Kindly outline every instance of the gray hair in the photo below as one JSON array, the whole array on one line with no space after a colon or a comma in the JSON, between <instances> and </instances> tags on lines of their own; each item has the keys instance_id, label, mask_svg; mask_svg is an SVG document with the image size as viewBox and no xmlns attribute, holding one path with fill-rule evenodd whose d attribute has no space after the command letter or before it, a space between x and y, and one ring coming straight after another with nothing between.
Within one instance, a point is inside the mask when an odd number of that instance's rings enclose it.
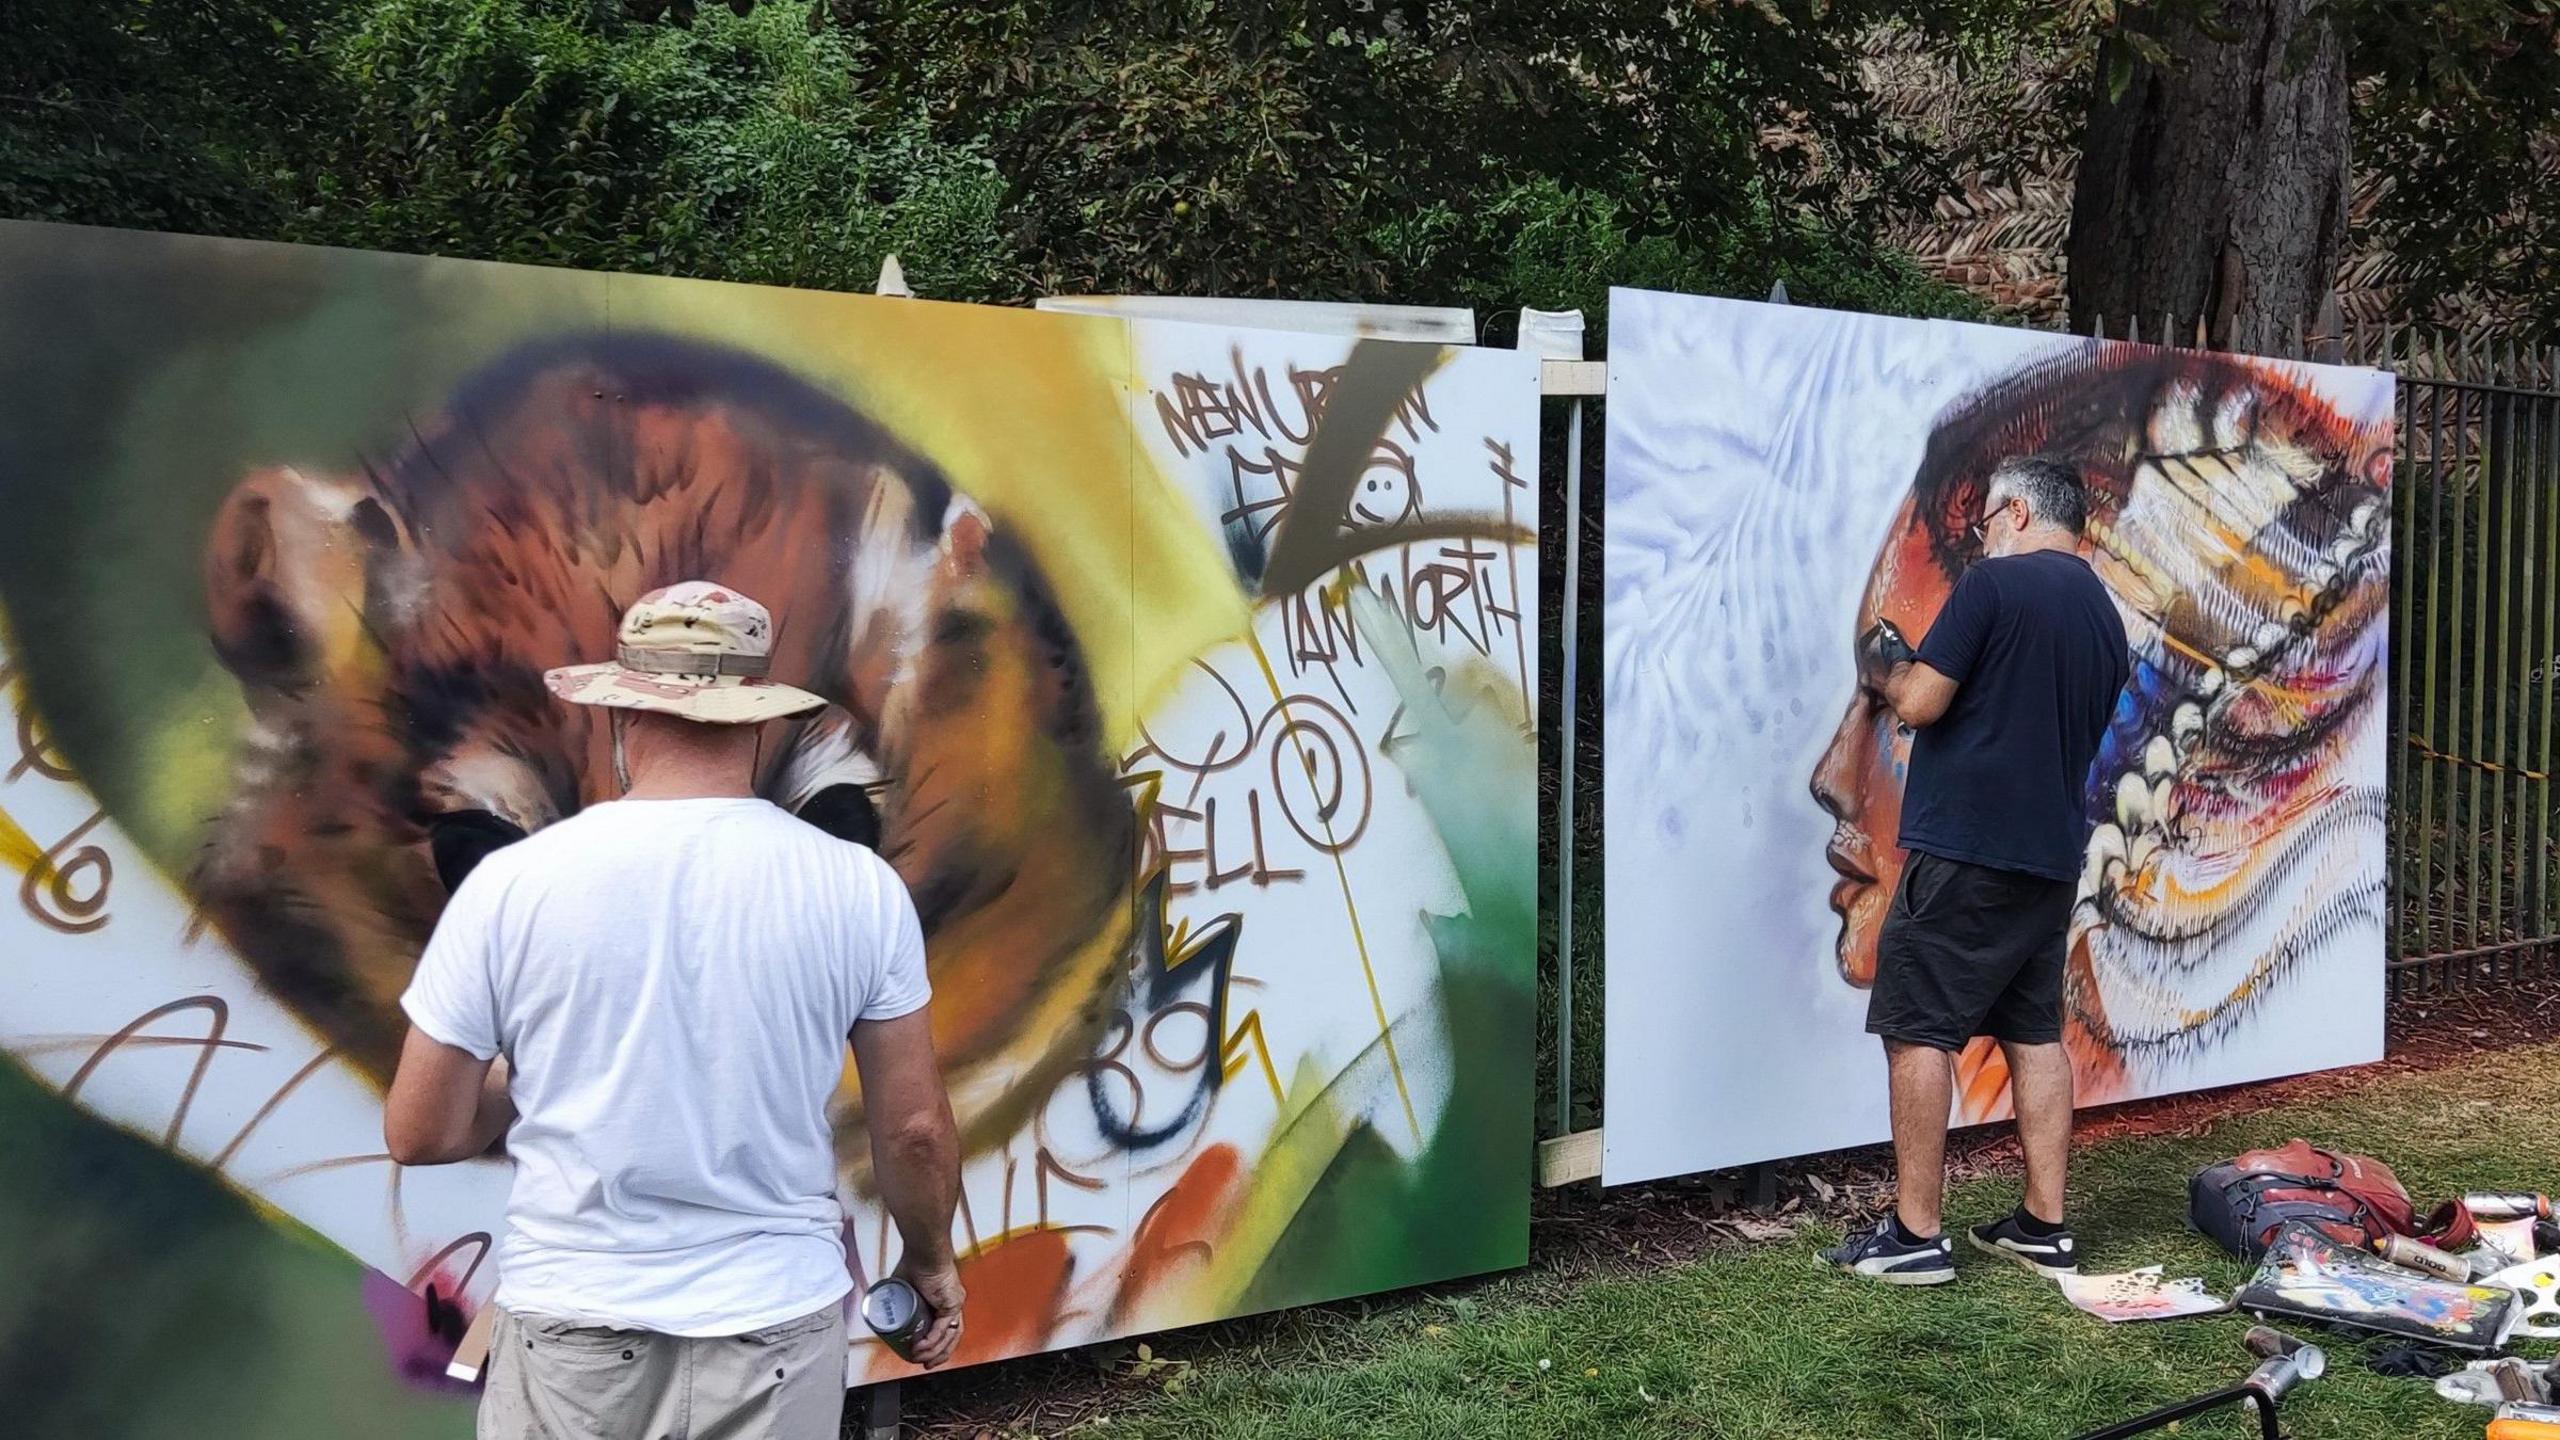
<instances>
[{"instance_id":1,"label":"gray hair","mask_svg":"<svg viewBox=\"0 0 2560 1440\"><path fill-rule=\"evenodd\" d=\"M1989 514L2012 498L2025 501L2030 525L2051 524L2079 536L2085 529L2087 502L2086 489L2076 465L2049 456L2035 455L2005 459L1994 469L1987 490L1984 514Z\"/></svg>"}]
</instances>

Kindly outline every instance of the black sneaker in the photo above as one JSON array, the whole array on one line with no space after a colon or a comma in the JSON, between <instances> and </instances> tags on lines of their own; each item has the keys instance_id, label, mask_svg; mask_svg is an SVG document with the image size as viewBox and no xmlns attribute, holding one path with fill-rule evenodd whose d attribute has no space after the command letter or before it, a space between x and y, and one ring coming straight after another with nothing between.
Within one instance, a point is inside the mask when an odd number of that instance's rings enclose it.
<instances>
[{"instance_id":1,"label":"black sneaker","mask_svg":"<svg viewBox=\"0 0 2560 1440\"><path fill-rule=\"evenodd\" d=\"M1935 1285L1956 1279L1950 1239L1943 1235L1929 1240L1905 1241L1898 1236L1895 1220L1889 1213L1868 1229L1852 1233L1840 1245L1821 1253L1827 1263L1861 1276L1896 1285Z\"/></svg>"},{"instance_id":2,"label":"black sneaker","mask_svg":"<svg viewBox=\"0 0 2560 1440\"><path fill-rule=\"evenodd\" d=\"M2046 1277L2055 1278L2078 1273L2076 1243L2067 1228L2058 1228L2048 1235L2030 1234L2020 1222L2021 1212L2014 1212L1993 1223L1969 1227L1967 1232L1971 1245L1988 1253L2010 1259Z\"/></svg>"}]
</instances>

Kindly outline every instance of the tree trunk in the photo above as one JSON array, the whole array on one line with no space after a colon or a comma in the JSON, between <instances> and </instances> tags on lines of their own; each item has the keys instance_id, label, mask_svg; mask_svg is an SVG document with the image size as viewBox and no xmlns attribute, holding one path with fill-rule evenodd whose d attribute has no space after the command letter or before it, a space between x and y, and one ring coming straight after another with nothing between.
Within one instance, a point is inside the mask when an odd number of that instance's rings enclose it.
<instances>
[{"instance_id":1,"label":"tree trunk","mask_svg":"<svg viewBox=\"0 0 2560 1440\"><path fill-rule=\"evenodd\" d=\"M2343 44L2322 14L2325 0L2204 0L2212 31L2171 17L2154 35L2171 59L2165 67L2136 62L2119 95L2110 101L2109 62L2102 56L2077 179L2067 257L2071 319L2082 334L2102 320L2107 334L2122 336L2133 319L2148 337L2190 343L2199 318L2215 346L2230 346L2236 333L2257 344L2313 320L2331 291L2347 225L2349 97ZM2158 335L2163 316L2175 316L2179 336Z\"/></svg>"}]
</instances>

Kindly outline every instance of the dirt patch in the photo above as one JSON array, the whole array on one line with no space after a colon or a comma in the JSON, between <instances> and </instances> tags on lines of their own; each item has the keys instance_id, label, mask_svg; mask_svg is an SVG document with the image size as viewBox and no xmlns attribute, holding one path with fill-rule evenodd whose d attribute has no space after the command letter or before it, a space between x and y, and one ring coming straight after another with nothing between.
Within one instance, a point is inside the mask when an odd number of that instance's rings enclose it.
<instances>
[{"instance_id":1,"label":"dirt patch","mask_svg":"<svg viewBox=\"0 0 2560 1440\"><path fill-rule=\"evenodd\" d=\"M1715 1250L1780 1238L1812 1220L1837 1225L1879 1210L1891 1192L1891 1151L1881 1145L1776 1165L1774 1206L1762 1212L1746 1206L1747 1176L1724 1172L1611 1190L1584 1187L1540 1193L1534 1199L1530 1265L1524 1274L1501 1280L1501 1303L1519 1303L1597 1276L1632 1274L1693 1261ZM2560 985L2545 981L2466 994L2403 998L2390 1006L2388 1058L2373 1065L2120 1105L2083 1114L2075 1133L2077 1142L2197 1133L2224 1119L2336 1093L2340 1087L2460 1065L2560 1034ZM908 1433L959 1440L1061 1435L1159 1393L1175 1360L1140 1357L1136 1342L1116 1342L934 1378L907 1387ZM1314 1342L1378 1310L1436 1304L1486 1283L1461 1282L1173 1332L1147 1342L1167 1355L1199 1355L1277 1343ZM1952 1181L2018 1172L2018 1147L2006 1127L1987 1127L1950 1137L1949 1164Z\"/></svg>"}]
</instances>

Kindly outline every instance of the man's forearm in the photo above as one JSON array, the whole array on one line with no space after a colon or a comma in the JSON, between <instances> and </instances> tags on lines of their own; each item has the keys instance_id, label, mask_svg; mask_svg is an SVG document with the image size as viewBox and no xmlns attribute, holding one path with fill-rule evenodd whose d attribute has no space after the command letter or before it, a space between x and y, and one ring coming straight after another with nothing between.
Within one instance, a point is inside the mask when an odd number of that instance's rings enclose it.
<instances>
[{"instance_id":1,"label":"man's forearm","mask_svg":"<svg viewBox=\"0 0 2560 1440\"><path fill-rule=\"evenodd\" d=\"M1957 690L1955 683L1925 663L1914 661L1896 665L1882 688L1888 704L1903 725L1916 729L1936 724L1946 714Z\"/></svg>"},{"instance_id":2,"label":"man's forearm","mask_svg":"<svg viewBox=\"0 0 2560 1440\"><path fill-rule=\"evenodd\" d=\"M951 1229L957 1203L959 1180L957 1135L947 1108L931 1120L904 1125L891 1133L874 1135L873 1156L881 1197L901 1236L906 1256L914 1263L939 1266L951 1263Z\"/></svg>"},{"instance_id":3,"label":"man's forearm","mask_svg":"<svg viewBox=\"0 0 2560 1440\"><path fill-rule=\"evenodd\" d=\"M413 1028L408 1036L383 1108L383 1136L387 1154L398 1164L411 1166L459 1163L480 1157L500 1141L516 1115L508 1089L510 1070L505 1059L483 1060L464 1050L444 1044Z\"/></svg>"}]
</instances>

